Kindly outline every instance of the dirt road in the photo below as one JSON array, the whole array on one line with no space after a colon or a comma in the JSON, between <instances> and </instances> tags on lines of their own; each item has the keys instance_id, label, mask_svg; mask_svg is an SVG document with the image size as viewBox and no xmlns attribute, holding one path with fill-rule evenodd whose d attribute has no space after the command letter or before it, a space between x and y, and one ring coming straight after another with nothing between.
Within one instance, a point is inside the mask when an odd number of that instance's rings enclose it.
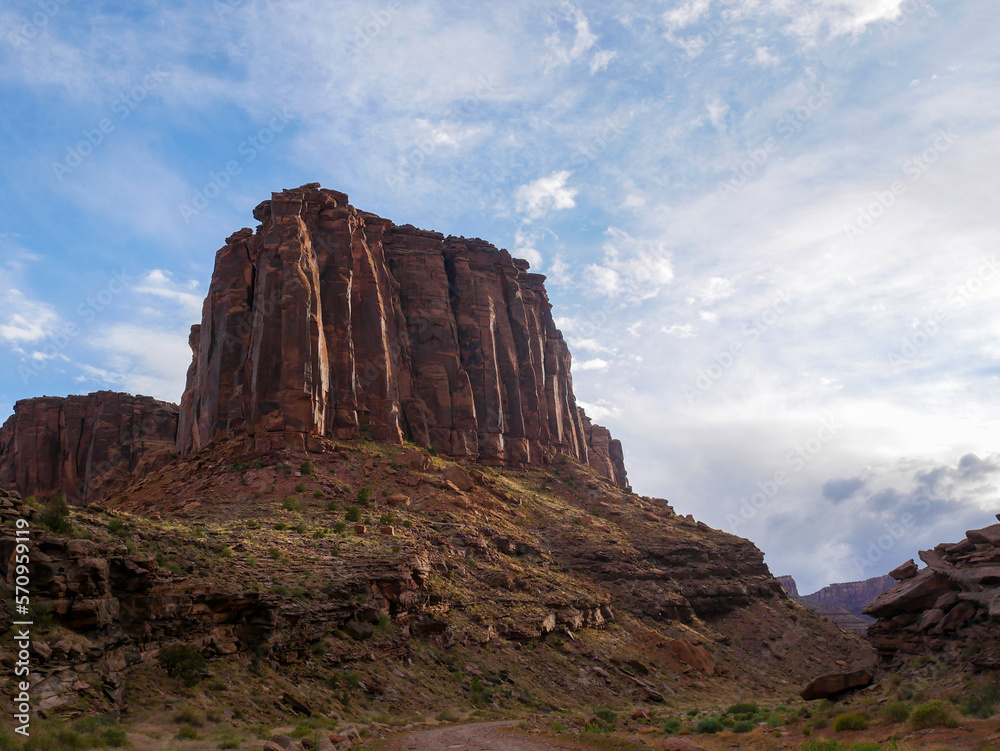
<instances>
[{"instance_id":1,"label":"dirt road","mask_svg":"<svg viewBox=\"0 0 1000 751\"><path fill-rule=\"evenodd\" d=\"M490 723L448 727L408 734L390 740L381 747L382 751L580 751L583 747L559 741L553 741L515 732L511 733L509 729L515 723L509 722Z\"/></svg>"}]
</instances>

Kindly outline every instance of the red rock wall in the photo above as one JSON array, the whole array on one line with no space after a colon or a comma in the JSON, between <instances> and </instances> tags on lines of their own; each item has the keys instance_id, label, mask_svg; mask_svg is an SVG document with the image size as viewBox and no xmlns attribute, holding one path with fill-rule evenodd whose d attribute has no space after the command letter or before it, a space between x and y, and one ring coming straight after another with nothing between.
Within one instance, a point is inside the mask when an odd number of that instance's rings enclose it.
<instances>
[{"instance_id":1,"label":"red rock wall","mask_svg":"<svg viewBox=\"0 0 1000 751\"><path fill-rule=\"evenodd\" d=\"M623 487L627 483L621 447L603 427L592 426L576 405L572 387L569 350L554 323L541 275L529 273L527 264L478 239L456 238L393 223L350 206L346 195L312 184L273 195L253 212L262 225L236 233L219 252L201 323L192 329L193 360L181 406L177 449L189 454L215 438L245 431L257 447L309 447L317 437L352 438L364 431L379 440L397 443L406 439L453 456L524 463L546 463L556 451L574 455Z\"/></svg>"},{"instance_id":2,"label":"red rock wall","mask_svg":"<svg viewBox=\"0 0 1000 751\"><path fill-rule=\"evenodd\" d=\"M178 417L178 406L146 397L103 391L81 396L34 398L17 402L14 413L0 430L0 486L17 488L23 496L47 496L59 489L71 503L83 504L97 500L173 459Z\"/></svg>"}]
</instances>

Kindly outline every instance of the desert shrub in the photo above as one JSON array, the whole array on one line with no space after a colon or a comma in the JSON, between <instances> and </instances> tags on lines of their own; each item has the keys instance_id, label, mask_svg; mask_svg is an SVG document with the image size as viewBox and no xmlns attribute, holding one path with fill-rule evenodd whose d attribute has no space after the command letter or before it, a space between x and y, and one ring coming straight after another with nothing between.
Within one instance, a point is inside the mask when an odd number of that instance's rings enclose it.
<instances>
[{"instance_id":1,"label":"desert shrub","mask_svg":"<svg viewBox=\"0 0 1000 751\"><path fill-rule=\"evenodd\" d=\"M259 529L261 525L259 520L253 519L247 522L246 525L247 529L254 530Z\"/></svg>"},{"instance_id":2,"label":"desert shrub","mask_svg":"<svg viewBox=\"0 0 1000 751\"><path fill-rule=\"evenodd\" d=\"M827 717L819 716L814 719L812 727L815 729L820 730L825 729L828 725Z\"/></svg>"},{"instance_id":3,"label":"desert shrub","mask_svg":"<svg viewBox=\"0 0 1000 751\"><path fill-rule=\"evenodd\" d=\"M988 719L995 714L996 706L1000 701L1000 686L993 683L972 688L962 704L961 708L964 715L981 719Z\"/></svg>"},{"instance_id":4,"label":"desert shrub","mask_svg":"<svg viewBox=\"0 0 1000 751\"><path fill-rule=\"evenodd\" d=\"M732 705L726 710L725 714L737 716L738 715L754 715L758 710L758 705L755 703L738 703Z\"/></svg>"},{"instance_id":5,"label":"desert shrub","mask_svg":"<svg viewBox=\"0 0 1000 751\"><path fill-rule=\"evenodd\" d=\"M947 704L942 701L938 700L928 702L917 706L910 715L910 723L914 730L925 729L940 726L952 728L957 727L958 723Z\"/></svg>"},{"instance_id":6,"label":"desert shrub","mask_svg":"<svg viewBox=\"0 0 1000 751\"><path fill-rule=\"evenodd\" d=\"M184 724L196 727L201 727L204 723L202 716L193 709L189 707L184 707L174 715L174 721L180 724Z\"/></svg>"},{"instance_id":7,"label":"desert shrub","mask_svg":"<svg viewBox=\"0 0 1000 751\"><path fill-rule=\"evenodd\" d=\"M334 526L334 532L337 534L342 534L346 531L347 525L343 522L337 522Z\"/></svg>"},{"instance_id":8,"label":"desert shrub","mask_svg":"<svg viewBox=\"0 0 1000 751\"><path fill-rule=\"evenodd\" d=\"M394 514L390 512L386 512L380 516L379 520L382 525L391 526L395 524L395 518Z\"/></svg>"},{"instance_id":9,"label":"desert shrub","mask_svg":"<svg viewBox=\"0 0 1000 751\"><path fill-rule=\"evenodd\" d=\"M860 712L853 712L849 713L844 713L837 716L834 721L834 729L836 732L849 731L859 731L868 729L869 723L867 715Z\"/></svg>"},{"instance_id":10,"label":"desert shrub","mask_svg":"<svg viewBox=\"0 0 1000 751\"><path fill-rule=\"evenodd\" d=\"M663 729L665 734L670 735L676 734L681 730L682 722L680 718L668 718L664 723Z\"/></svg>"},{"instance_id":11,"label":"desert shrub","mask_svg":"<svg viewBox=\"0 0 1000 751\"><path fill-rule=\"evenodd\" d=\"M893 701L884 707L882 711L882 717L888 722L895 723L904 722L910 717L911 707L907 702L901 701Z\"/></svg>"},{"instance_id":12,"label":"desert shrub","mask_svg":"<svg viewBox=\"0 0 1000 751\"><path fill-rule=\"evenodd\" d=\"M771 713L767 716L766 721L768 728L774 728L781 727L785 721L783 717L779 714L775 712L776 713Z\"/></svg>"},{"instance_id":13,"label":"desert shrub","mask_svg":"<svg viewBox=\"0 0 1000 751\"><path fill-rule=\"evenodd\" d=\"M72 525L70 521L70 508L60 492L56 492L46 504L43 512L39 517L39 522L53 532L59 534L69 534L72 530Z\"/></svg>"},{"instance_id":14,"label":"desert shrub","mask_svg":"<svg viewBox=\"0 0 1000 751\"><path fill-rule=\"evenodd\" d=\"M311 475L314 470L314 464L310 461L304 461L300 466L300 472L304 475Z\"/></svg>"},{"instance_id":15,"label":"desert shrub","mask_svg":"<svg viewBox=\"0 0 1000 751\"><path fill-rule=\"evenodd\" d=\"M127 533L127 528L124 520L117 518L112 518L108 524L108 529L110 533L119 536L125 536Z\"/></svg>"},{"instance_id":16,"label":"desert shrub","mask_svg":"<svg viewBox=\"0 0 1000 751\"><path fill-rule=\"evenodd\" d=\"M313 498L316 499L321 499L325 497L325 492L321 489L317 489L313 491Z\"/></svg>"},{"instance_id":17,"label":"desert shrub","mask_svg":"<svg viewBox=\"0 0 1000 751\"><path fill-rule=\"evenodd\" d=\"M361 488L358 492L357 497L358 504L363 506L368 504L371 500L372 493L370 488L366 486Z\"/></svg>"},{"instance_id":18,"label":"desert shrub","mask_svg":"<svg viewBox=\"0 0 1000 751\"><path fill-rule=\"evenodd\" d=\"M699 715L700 714L700 710L696 709L691 709L687 711L688 718L689 717L695 717Z\"/></svg>"},{"instance_id":19,"label":"desert shrub","mask_svg":"<svg viewBox=\"0 0 1000 751\"><path fill-rule=\"evenodd\" d=\"M277 531L283 531L288 529L288 525L283 522L279 522L273 525L273 529Z\"/></svg>"},{"instance_id":20,"label":"desert shrub","mask_svg":"<svg viewBox=\"0 0 1000 751\"><path fill-rule=\"evenodd\" d=\"M732 727L732 731L739 734L751 732L755 727L753 723L747 720L742 720L734 723Z\"/></svg>"},{"instance_id":21,"label":"desert shrub","mask_svg":"<svg viewBox=\"0 0 1000 751\"><path fill-rule=\"evenodd\" d=\"M345 520L348 522L356 523L361 521L362 515L360 507L356 506L351 506L347 508L345 515Z\"/></svg>"},{"instance_id":22,"label":"desert shrub","mask_svg":"<svg viewBox=\"0 0 1000 751\"><path fill-rule=\"evenodd\" d=\"M293 495L289 495L284 498L282 505L283 509L289 511L295 511L299 510L299 500L297 496Z\"/></svg>"},{"instance_id":23,"label":"desert shrub","mask_svg":"<svg viewBox=\"0 0 1000 751\"><path fill-rule=\"evenodd\" d=\"M836 740L818 739L811 739L802 743L800 747L801 751L845 751L845 746Z\"/></svg>"},{"instance_id":24,"label":"desert shrub","mask_svg":"<svg viewBox=\"0 0 1000 751\"><path fill-rule=\"evenodd\" d=\"M197 740L199 737L197 733L193 727L186 725L179 730L175 737L178 740Z\"/></svg>"},{"instance_id":25,"label":"desert shrub","mask_svg":"<svg viewBox=\"0 0 1000 751\"><path fill-rule=\"evenodd\" d=\"M725 727L721 720L717 717L705 717L698 721L694 728L694 732L701 734L714 734L725 729Z\"/></svg>"},{"instance_id":26,"label":"desert shrub","mask_svg":"<svg viewBox=\"0 0 1000 751\"><path fill-rule=\"evenodd\" d=\"M205 660L201 654L187 645L176 645L161 649L158 656L158 661L160 665L170 676L179 680L187 687L193 687L201 681L205 667Z\"/></svg>"},{"instance_id":27,"label":"desert shrub","mask_svg":"<svg viewBox=\"0 0 1000 751\"><path fill-rule=\"evenodd\" d=\"M594 713L595 722L590 722L586 723L585 728L591 732L612 732L617 728L618 716L613 710L606 708L598 708Z\"/></svg>"},{"instance_id":28,"label":"desert shrub","mask_svg":"<svg viewBox=\"0 0 1000 751\"><path fill-rule=\"evenodd\" d=\"M307 491L307 486L303 483L298 483L294 488L294 493L303 493Z\"/></svg>"}]
</instances>

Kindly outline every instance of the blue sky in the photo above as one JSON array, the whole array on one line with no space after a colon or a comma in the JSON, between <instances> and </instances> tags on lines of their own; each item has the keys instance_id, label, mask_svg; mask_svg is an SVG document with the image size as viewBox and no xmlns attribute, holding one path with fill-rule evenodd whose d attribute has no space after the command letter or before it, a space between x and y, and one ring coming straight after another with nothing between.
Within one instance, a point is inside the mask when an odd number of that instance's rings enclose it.
<instances>
[{"instance_id":1,"label":"blue sky","mask_svg":"<svg viewBox=\"0 0 1000 751\"><path fill-rule=\"evenodd\" d=\"M315 181L350 194L353 204L403 223L494 241L547 274L556 317L572 346L576 395L623 442L632 485L641 493L669 498L678 510L757 541L775 573L795 574L802 590L883 573L916 552L993 520L1000 481L1000 278L997 174L1000 170L999 6L991 0L669 0L665 2L361 2L253 1L96 3L13 1L0 8L0 352L0 420L19 398L111 388L179 400L189 359L186 331L199 317L215 252L271 191Z\"/></svg>"}]
</instances>

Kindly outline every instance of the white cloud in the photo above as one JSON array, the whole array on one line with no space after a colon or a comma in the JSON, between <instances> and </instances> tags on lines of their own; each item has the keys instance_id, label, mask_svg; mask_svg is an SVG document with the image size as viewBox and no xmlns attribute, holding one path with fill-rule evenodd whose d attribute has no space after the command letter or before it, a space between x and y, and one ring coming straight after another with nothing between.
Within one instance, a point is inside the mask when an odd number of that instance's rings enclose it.
<instances>
[{"instance_id":1,"label":"white cloud","mask_svg":"<svg viewBox=\"0 0 1000 751\"><path fill-rule=\"evenodd\" d=\"M672 33L698 22L708 14L712 0L682 0L677 5L664 13L663 18L669 32Z\"/></svg>"},{"instance_id":2,"label":"white cloud","mask_svg":"<svg viewBox=\"0 0 1000 751\"><path fill-rule=\"evenodd\" d=\"M755 51L753 61L760 66L769 67L773 67L777 65L781 62L781 58L778 54L773 53L766 47L758 47Z\"/></svg>"},{"instance_id":3,"label":"white cloud","mask_svg":"<svg viewBox=\"0 0 1000 751\"><path fill-rule=\"evenodd\" d=\"M38 342L46 338L48 334L58 327L59 317L55 310L47 303L31 299L18 289L8 289L0 298L0 339L14 345L23 345Z\"/></svg>"},{"instance_id":4,"label":"white cloud","mask_svg":"<svg viewBox=\"0 0 1000 751\"><path fill-rule=\"evenodd\" d=\"M610 417L613 418L621 415L621 410L606 400L600 399L593 402L587 402L577 399L577 403L593 421L600 422Z\"/></svg>"},{"instance_id":5,"label":"white cloud","mask_svg":"<svg viewBox=\"0 0 1000 751\"><path fill-rule=\"evenodd\" d=\"M594 55L591 61L590 70L591 74L607 70L610 63L619 53L609 50L601 50Z\"/></svg>"},{"instance_id":6,"label":"white cloud","mask_svg":"<svg viewBox=\"0 0 1000 751\"><path fill-rule=\"evenodd\" d=\"M592 32L586 15L568 0L564 0L560 5L564 19L573 25L573 40L570 46L565 46L560 32L556 31L546 39L546 45L550 52L545 61L547 68L568 65L581 59L587 51L591 49L597 41L597 37Z\"/></svg>"},{"instance_id":7,"label":"white cloud","mask_svg":"<svg viewBox=\"0 0 1000 751\"><path fill-rule=\"evenodd\" d=\"M662 327L661 332L669 336L682 339L693 338L696 334L694 328L691 324L674 324L668 327Z\"/></svg>"},{"instance_id":8,"label":"white cloud","mask_svg":"<svg viewBox=\"0 0 1000 751\"><path fill-rule=\"evenodd\" d=\"M589 265L585 268L585 279L591 289L607 297L624 298L639 301L655 297L663 286L670 284L674 277L672 260L665 243L634 238L625 231L610 227L606 232L606 240L602 247L603 253L603 263Z\"/></svg>"},{"instance_id":9,"label":"white cloud","mask_svg":"<svg viewBox=\"0 0 1000 751\"><path fill-rule=\"evenodd\" d=\"M125 390L131 393L147 395L177 403L183 391L191 353L186 336L174 332L123 323L102 328L86 342L103 355L104 366L82 365L84 380L97 383L101 386Z\"/></svg>"},{"instance_id":10,"label":"white cloud","mask_svg":"<svg viewBox=\"0 0 1000 751\"><path fill-rule=\"evenodd\" d=\"M540 178L518 188L516 195L516 207L518 212L524 214L530 220L536 220L542 218L555 211L570 209L576 207L575 198L578 191L566 185L571 175L569 171L564 170L554 172L548 176Z\"/></svg>"},{"instance_id":11,"label":"white cloud","mask_svg":"<svg viewBox=\"0 0 1000 751\"><path fill-rule=\"evenodd\" d=\"M730 109L727 104L718 99L716 99L707 103L706 107L709 119L715 129L724 129L726 115L729 113Z\"/></svg>"},{"instance_id":12,"label":"white cloud","mask_svg":"<svg viewBox=\"0 0 1000 751\"><path fill-rule=\"evenodd\" d=\"M593 358L595 359L586 360L579 363L576 367L577 370L587 371L598 370L605 370L612 364L608 361L600 358Z\"/></svg>"},{"instance_id":13,"label":"white cloud","mask_svg":"<svg viewBox=\"0 0 1000 751\"><path fill-rule=\"evenodd\" d=\"M178 284L173 281L171 272L155 269L147 273L141 285L136 287L135 291L141 294L150 295L174 302L182 308L183 313L196 318L200 316L205 296L184 290L191 289L190 282L186 284Z\"/></svg>"}]
</instances>

